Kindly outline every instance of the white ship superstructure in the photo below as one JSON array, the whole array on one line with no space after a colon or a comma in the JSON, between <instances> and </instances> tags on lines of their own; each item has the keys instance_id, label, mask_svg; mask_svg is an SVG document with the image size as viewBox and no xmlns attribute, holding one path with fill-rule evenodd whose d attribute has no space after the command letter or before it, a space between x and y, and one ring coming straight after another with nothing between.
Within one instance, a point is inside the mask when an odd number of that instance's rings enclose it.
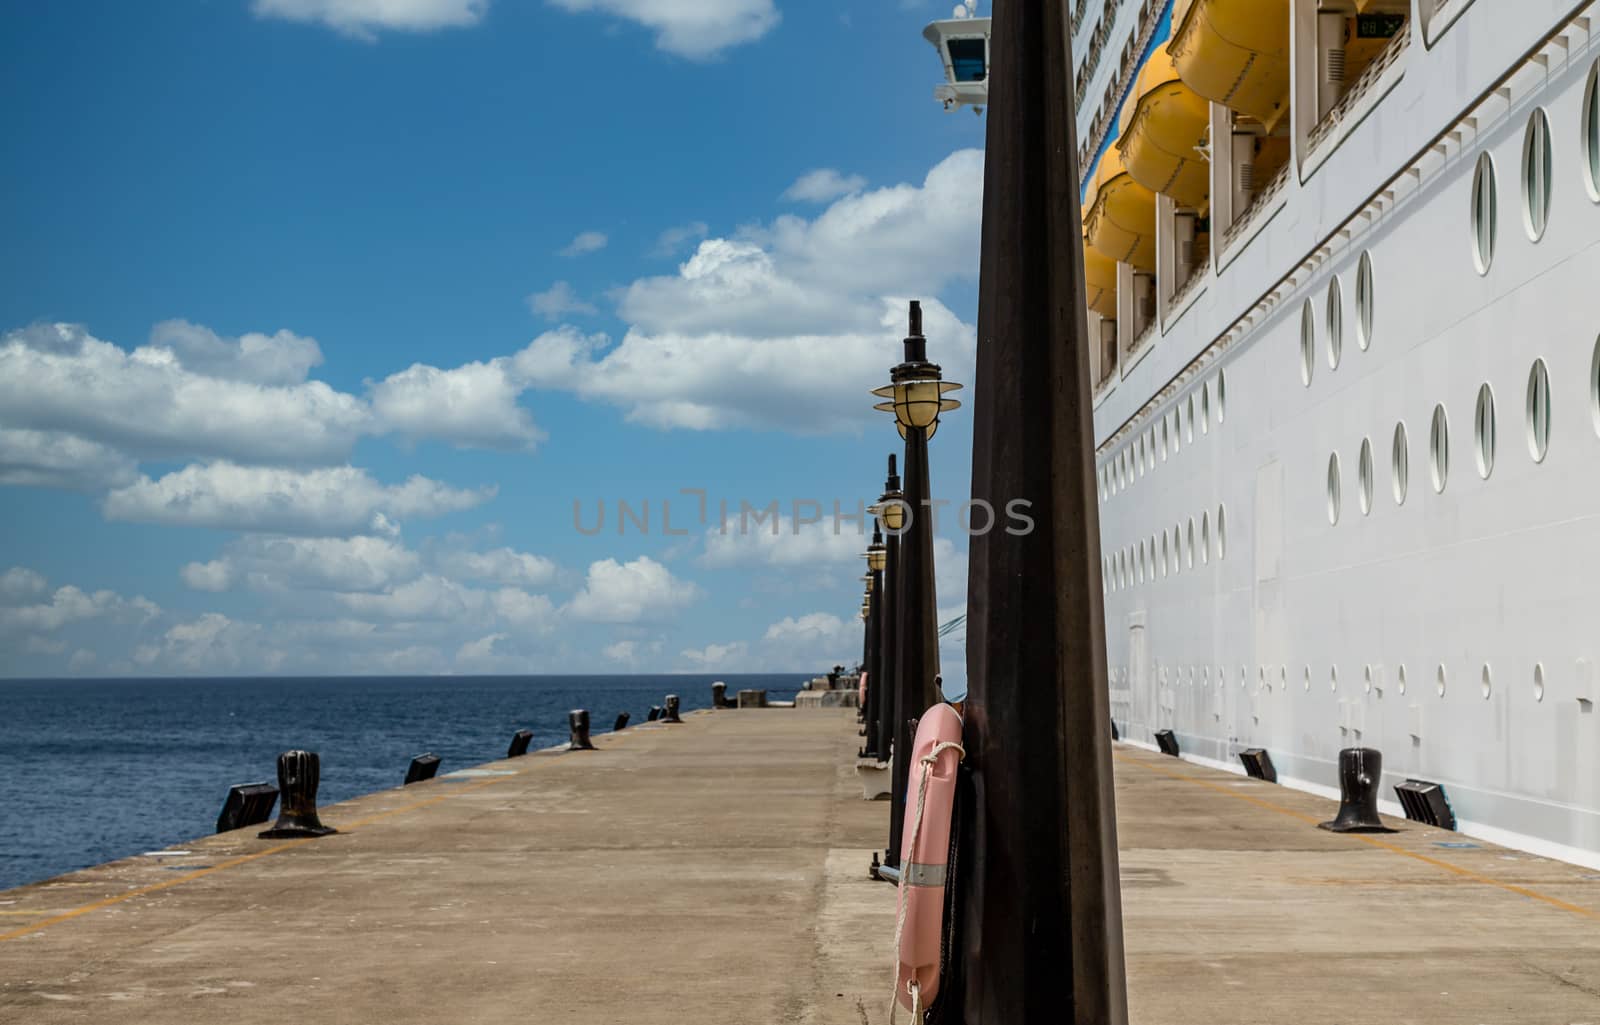
<instances>
[{"instance_id":1,"label":"white ship superstructure","mask_svg":"<svg viewBox=\"0 0 1600 1025\"><path fill-rule=\"evenodd\" d=\"M1336 789L1338 751L1358 746L1383 752L1385 796L1407 778L1441 784L1463 832L1600 867L1600 166L1600 4L1540 0L1066 0L1072 17L1110 677L1113 718L1124 739L1147 744L1170 729L1185 756L1235 766L1244 748L1268 750L1283 783ZM987 33L983 19L959 18L929 26L929 39ZM969 89L946 104L987 102Z\"/></svg>"}]
</instances>

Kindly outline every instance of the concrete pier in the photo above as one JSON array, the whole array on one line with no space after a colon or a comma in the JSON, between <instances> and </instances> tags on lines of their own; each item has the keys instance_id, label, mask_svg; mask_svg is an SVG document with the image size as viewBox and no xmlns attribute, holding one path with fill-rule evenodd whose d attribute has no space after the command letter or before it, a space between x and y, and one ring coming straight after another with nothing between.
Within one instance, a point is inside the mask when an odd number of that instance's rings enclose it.
<instances>
[{"instance_id":1,"label":"concrete pier","mask_svg":"<svg viewBox=\"0 0 1600 1025\"><path fill-rule=\"evenodd\" d=\"M886 806L861 799L852 711L787 709L692 713L680 727L638 726L593 738L598 752L533 754L321 809L336 836L284 844L241 830L0 894L0 1022L470 1023L545 1019L581 1023L798 1023L880 1025L888 1016L895 890L865 878L869 852L884 841ZM1314 828L1335 810L1329 801L1119 745L1115 757L1132 1014L1140 1025L1600 1023L1600 873L1480 844L1465 837L1398 821L1399 834L1340 837Z\"/></svg>"}]
</instances>

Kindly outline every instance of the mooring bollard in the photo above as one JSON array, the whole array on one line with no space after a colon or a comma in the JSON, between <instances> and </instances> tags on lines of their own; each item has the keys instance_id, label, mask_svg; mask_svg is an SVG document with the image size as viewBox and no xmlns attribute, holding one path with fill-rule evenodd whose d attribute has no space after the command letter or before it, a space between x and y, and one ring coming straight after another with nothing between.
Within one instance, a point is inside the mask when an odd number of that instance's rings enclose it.
<instances>
[{"instance_id":1,"label":"mooring bollard","mask_svg":"<svg viewBox=\"0 0 1600 1025\"><path fill-rule=\"evenodd\" d=\"M318 753L299 750L292 750L280 755L277 765L278 784L281 795L280 813L274 827L259 834L260 838L285 838L318 837L336 833L336 829L323 825L319 818L316 799L320 781L320 759Z\"/></svg>"},{"instance_id":2,"label":"mooring bollard","mask_svg":"<svg viewBox=\"0 0 1600 1025\"><path fill-rule=\"evenodd\" d=\"M617 715L613 728L614 732L623 730L627 727L630 719L630 713L625 711Z\"/></svg>"},{"instance_id":3,"label":"mooring bollard","mask_svg":"<svg viewBox=\"0 0 1600 1025\"><path fill-rule=\"evenodd\" d=\"M408 769L403 786L434 779L441 761L440 757L430 752L413 758Z\"/></svg>"},{"instance_id":4,"label":"mooring bollard","mask_svg":"<svg viewBox=\"0 0 1600 1025\"><path fill-rule=\"evenodd\" d=\"M526 755L533 736L532 731L527 729L521 729L514 734L509 747L507 757L512 758Z\"/></svg>"},{"instance_id":5,"label":"mooring bollard","mask_svg":"<svg viewBox=\"0 0 1600 1025\"><path fill-rule=\"evenodd\" d=\"M664 710L660 720L667 723L680 724L682 721L679 715L680 701L678 695L666 695L665 700Z\"/></svg>"},{"instance_id":6,"label":"mooring bollard","mask_svg":"<svg viewBox=\"0 0 1600 1025\"><path fill-rule=\"evenodd\" d=\"M662 710L660 706L651 706L647 717L647 721L653 722L658 720L662 714Z\"/></svg>"},{"instance_id":7,"label":"mooring bollard","mask_svg":"<svg viewBox=\"0 0 1600 1025\"><path fill-rule=\"evenodd\" d=\"M583 709L574 709L569 714L569 729L570 733L569 750L595 750L590 738L590 719L588 711Z\"/></svg>"},{"instance_id":8,"label":"mooring bollard","mask_svg":"<svg viewBox=\"0 0 1600 1025\"><path fill-rule=\"evenodd\" d=\"M1160 752L1165 755L1173 757L1180 757L1180 751L1178 741L1173 730L1169 729L1165 729L1155 732L1155 738Z\"/></svg>"},{"instance_id":9,"label":"mooring bollard","mask_svg":"<svg viewBox=\"0 0 1600 1025\"><path fill-rule=\"evenodd\" d=\"M767 708L767 692L763 689L744 689L737 692L737 708Z\"/></svg>"},{"instance_id":10,"label":"mooring bollard","mask_svg":"<svg viewBox=\"0 0 1600 1025\"><path fill-rule=\"evenodd\" d=\"M216 832L220 833L257 825L267 821L278 796L278 789L270 783L264 781L232 786L217 820Z\"/></svg>"},{"instance_id":11,"label":"mooring bollard","mask_svg":"<svg viewBox=\"0 0 1600 1025\"><path fill-rule=\"evenodd\" d=\"M730 707L729 703L726 696L726 683L722 681L716 681L711 684L712 698L713 698L712 707L715 709L724 709Z\"/></svg>"},{"instance_id":12,"label":"mooring bollard","mask_svg":"<svg viewBox=\"0 0 1600 1025\"><path fill-rule=\"evenodd\" d=\"M1378 750L1365 748L1346 748L1339 753L1341 803L1339 813L1333 821L1319 824L1320 828L1341 833L1395 832L1382 824L1377 807L1378 791L1382 773L1382 755Z\"/></svg>"}]
</instances>

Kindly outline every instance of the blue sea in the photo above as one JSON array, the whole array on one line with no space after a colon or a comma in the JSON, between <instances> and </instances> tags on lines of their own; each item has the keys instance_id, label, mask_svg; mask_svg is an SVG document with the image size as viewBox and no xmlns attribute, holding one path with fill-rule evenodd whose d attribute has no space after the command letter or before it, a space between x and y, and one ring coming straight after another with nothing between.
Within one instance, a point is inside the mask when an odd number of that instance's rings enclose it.
<instances>
[{"instance_id":1,"label":"blue sea","mask_svg":"<svg viewBox=\"0 0 1600 1025\"><path fill-rule=\"evenodd\" d=\"M765 688L771 700L790 700L808 674L686 676L682 675L34 680L0 680L0 890L211 834L230 784L276 779L276 756L288 749L318 751L322 763L319 802L324 805L401 784L412 757L429 751L441 757L440 774L504 757L514 731L533 730L531 751L566 741L568 710L586 707L595 733L609 731L618 713L627 711L636 725L669 693L679 694L683 711L710 706L710 682L726 680L730 696L743 687Z\"/></svg>"}]
</instances>

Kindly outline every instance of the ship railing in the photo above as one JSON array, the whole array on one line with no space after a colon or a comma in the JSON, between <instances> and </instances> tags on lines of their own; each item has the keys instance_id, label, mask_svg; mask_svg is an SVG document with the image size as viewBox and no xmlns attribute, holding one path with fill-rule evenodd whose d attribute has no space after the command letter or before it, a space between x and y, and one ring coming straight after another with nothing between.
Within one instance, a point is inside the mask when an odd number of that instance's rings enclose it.
<instances>
[{"instance_id":1,"label":"ship railing","mask_svg":"<svg viewBox=\"0 0 1600 1025\"><path fill-rule=\"evenodd\" d=\"M1206 275L1206 267L1204 263L1197 263L1192 269L1189 276L1173 293L1167 303L1167 310L1172 311L1183 311L1186 301L1199 287Z\"/></svg>"},{"instance_id":2,"label":"ship railing","mask_svg":"<svg viewBox=\"0 0 1600 1025\"><path fill-rule=\"evenodd\" d=\"M1159 318L1152 315L1132 343L1125 357L1128 366L1132 366L1159 333Z\"/></svg>"},{"instance_id":3,"label":"ship railing","mask_svg":"<svg viewBox=\"0 0 1600 1025\"><path fill-rule=\"evenodd\" d=\"M1288 181L1293 160L1284 162L1284 164L1262 190L1254 194L1252 201L1233 221L1223 233L1222 246L1224 250L1231 248L1235 242L1247 235L1252 226L1272 205L1273 200L1283 191Z\"/></svg>"},{"instance_id":4,"label":"ship railing","mask_svg":"<svg viewBox=\"0 0 1600 1025\"><path fill-rule=\"evenodd\" d=\"M1308 138L1308 152L1314 152L1333 135L1337 128L1376 84L1386 71L1397 62L1409 44L1408 26L1401 26L1381 52L1369 63L1351 86L1310 131ZM1435 9L1444 7L1442 2Z\"/></svg>"}]
</instances>

